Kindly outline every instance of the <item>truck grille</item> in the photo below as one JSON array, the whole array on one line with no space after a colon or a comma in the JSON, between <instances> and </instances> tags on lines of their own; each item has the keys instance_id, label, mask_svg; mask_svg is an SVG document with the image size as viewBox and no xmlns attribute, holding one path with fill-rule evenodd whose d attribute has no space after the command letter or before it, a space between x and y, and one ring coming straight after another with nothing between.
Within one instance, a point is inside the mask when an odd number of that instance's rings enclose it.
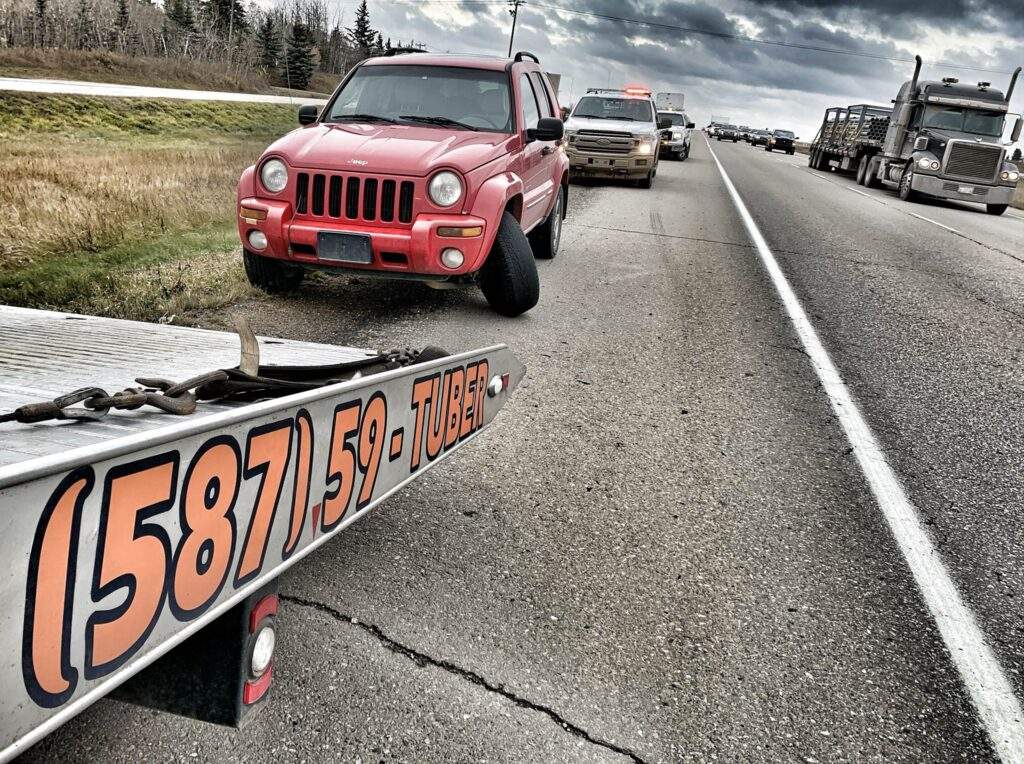
<instances>
[{"instance_id":1,"label":"truck grille","mask_svg":"<svg viewBox=\"0 0 1024 764\"><path fill-rule=\"evenodd\" d=\"M357 176L353 175L345 176L321 173L298 172L296 180L295 209L298 217L324 217L344 220L379 221L386 223L397 221L403 224L411 224L414 214L415 182L408 180Z\"/></svg>"},{"instance_id":2,"label":"truck grille","mask_svg":"<svg viewBox=\"0 0 1024 764\"><path fill-rule=\"evenodd\" d=\"M637 143L631 134L607 131L580 130L572 144L577 151L592 153L615 154L629 154Z\"/></svg>"},{"instance_id":3,"label":"truck grille","mask_svg":"<svg viewBox=\"0 0 1024 764\"><path fill-rule=\"evenodd\" d=\"M994 181L1000 165L1002 156L1002 151L1001 147L966 142L950 141L947 149L945 161L945 173L952 176L985 181Z\"/></svg>"}]
</instances>

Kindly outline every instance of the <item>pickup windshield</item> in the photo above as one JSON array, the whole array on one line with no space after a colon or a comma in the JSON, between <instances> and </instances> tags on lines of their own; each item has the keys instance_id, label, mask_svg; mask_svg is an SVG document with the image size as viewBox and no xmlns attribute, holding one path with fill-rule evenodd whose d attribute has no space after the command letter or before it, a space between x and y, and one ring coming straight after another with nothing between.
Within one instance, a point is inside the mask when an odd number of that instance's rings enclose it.
<instances>
[{"instance_id":1,"label":"pickup windshield","mask_svg":"<svg viewBox=\"0 0 1024 764\"><path fill-rule=\"evenodd\" d=\"M930 106L926 108L923 119L922 126L927 128L942 129L995 137L1002 136L1005 114L998 112L942 106Z\"/></svg>"},{"instance_id":2,"label":"pickup windshield","mask_svg":"<svg viewBox=\"0 0 1024 764\"><path fill-rule=\"evenodd\" d=\"M776 138L793 139L795 134L790 131L781 130L777 130L773 133Z\"/></svg>"},{"instance_id":3,"label":"pickup windshield","mask_svg":"<svg viewBox=\"0 0 1024 764\"><path fill-rule=\"evenodd\" d=\"M329 122L363 121L421 125L428 127L507 133L514 133L508 76L505 72L453 67L402 65L380 65L359 67L331 104L324 121Z\"/></svg>"},{"instance_id":4,"label":"pickup windshield","mask_svg":"<svg viewBox=\"0 0 1024 764\"><path fill-rule=\"evenodd\" d=\"M580 99L572 115L576 117L615 120L654 122L652 106L650 102L639 98L628 98L587 96Z\"/></svg>"},{"instance_id":5,"label":"pickup windshield","mask_svg":"<svg viewBox=\"0 0 1024 764\"><path fill-rule=\"evenodd\" d=\"M674 126L685 126L685 120L684 115L666 112L659 112L658 117L661 119L669 119L673 127Z\"/></svg>"}]
</instances>

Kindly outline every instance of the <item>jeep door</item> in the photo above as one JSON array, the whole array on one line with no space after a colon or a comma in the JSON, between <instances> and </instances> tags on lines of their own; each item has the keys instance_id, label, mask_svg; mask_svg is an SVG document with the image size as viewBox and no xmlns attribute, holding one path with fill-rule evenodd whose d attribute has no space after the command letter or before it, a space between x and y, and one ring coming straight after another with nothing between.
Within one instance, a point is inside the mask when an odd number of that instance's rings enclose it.
<instances>
[{"instance_id":1,"label":"jeep door","mask_svg":"<svg viewBox=\"0 0 1024 764\"><path fill-rule=\"evenodd\" d=\"M555 186L551 170L554 159L554 144L528 138L528 131L536 128L540 117L553 116L553 109L547 94L543 89L538 93L530 74L524 71L519 76L517 85L520 99L520 127L523 143L521 176L524 184L524 200L521 224L524 230L531 229L545 218L552 199L552 194Z\"/></svg>"}]
</instances>

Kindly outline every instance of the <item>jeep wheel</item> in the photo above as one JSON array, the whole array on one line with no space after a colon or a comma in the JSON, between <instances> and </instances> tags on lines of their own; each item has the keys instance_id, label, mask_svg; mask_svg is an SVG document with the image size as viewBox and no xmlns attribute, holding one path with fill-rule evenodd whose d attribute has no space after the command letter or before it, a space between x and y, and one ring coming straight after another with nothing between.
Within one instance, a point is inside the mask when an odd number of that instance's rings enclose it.
<instances>
[{"instance_id":1,"label":"jeep wheel","mask_svg":"<svg viewBox=\"0 0 1024 764\"><path fill-rule=\"evenodd\" d=\"M304 275L302 268L277 259L259 255L247 249L243 249L243 259L245 272L250 284L269 294L283 294L293 291L298 288L303 279Z\"/></svg>"},{"instance_id":2,"label":"jeep wheel","mask_svg":"<svg viewBox=\"0 0 1024 764\"><path fill-rule=\"evenodd\" d=\"M528 235L529 240L534 256L541 259L553 259L557 254L559 247L563 218L565 190L559 185L556 199L549 216Z\"/></svg>"},{"instance_id":3,"label":"jeep wheel","mask_svg":"<svg viewBox=\"0 0 1024 764\"><path fill-rule=\"evenodd\" d=\"M995 215L997 216L1001 215L1005 212L1008 207L1008 204L986 204L986 212L991 215Z\"/></svg>"},{"instance_id":4,"label":"jeep wheel","mask_svg":"<svg viewBox=\"0 0 1024 764\"><path fill-rule=\"evenodd\" d=\"M913 179L913 172L912 165L908 164L901 173L898 190L898 195L901 200L909 202L913 202L917 200L918 194L912 187Z\"/></svg>"},{"instance_id":5,"label":"jeep wheel","mask_svg":"<svg viewBox=\"0 0 1024 764\"><path fill-rule=\"evenodd\" d=\"M480 287L487 301L496 312L507 317L518 316L536 305L539 299L539 278L533 253L529 241L514 216L506 210L502 217L492 249L480 272Z\"/></svg>"}]
</instances>

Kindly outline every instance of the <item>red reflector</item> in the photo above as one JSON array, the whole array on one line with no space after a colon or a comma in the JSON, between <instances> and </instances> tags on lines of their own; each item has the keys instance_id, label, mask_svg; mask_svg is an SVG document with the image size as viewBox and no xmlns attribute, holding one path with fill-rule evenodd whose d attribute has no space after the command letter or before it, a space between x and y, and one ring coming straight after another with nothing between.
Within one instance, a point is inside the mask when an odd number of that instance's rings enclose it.
<instances>
[{"instance_id":1,"label":"red reflector","mask_svg":"<svg viewBox=\"0 0 1024 764\"><path fill-rule=\"evenodd\" d=\"M273 670L273 662L271 662L266 671L259 679L252 681L246 681L243 687L243 703L246 705L251 705L257 702L266 694L269 689L271 682Z\"/></svg>"},{"instance_id":2,"label":"red reflector","mask_svg":"<svg viewBox=\"0 0 1024 764\"><path fill-rule=\"evenodd\" d=\"M510 374L506 373L501 376L502 384L502 390L507 391L509 387L509 375Z\"/></svg>"},{"instance_id":3,"label":"red reflector","mask_svg":"<svg viewBox=\"0 0 1024 764\"><path fill-rule=\"evenodd\" d=\"M265 597L257 603L250 612L249 629L251 634L255 634L258 626L263 619L277 614L279 606L278 596L274 593Z\"/></svg>"}]
</instances>

